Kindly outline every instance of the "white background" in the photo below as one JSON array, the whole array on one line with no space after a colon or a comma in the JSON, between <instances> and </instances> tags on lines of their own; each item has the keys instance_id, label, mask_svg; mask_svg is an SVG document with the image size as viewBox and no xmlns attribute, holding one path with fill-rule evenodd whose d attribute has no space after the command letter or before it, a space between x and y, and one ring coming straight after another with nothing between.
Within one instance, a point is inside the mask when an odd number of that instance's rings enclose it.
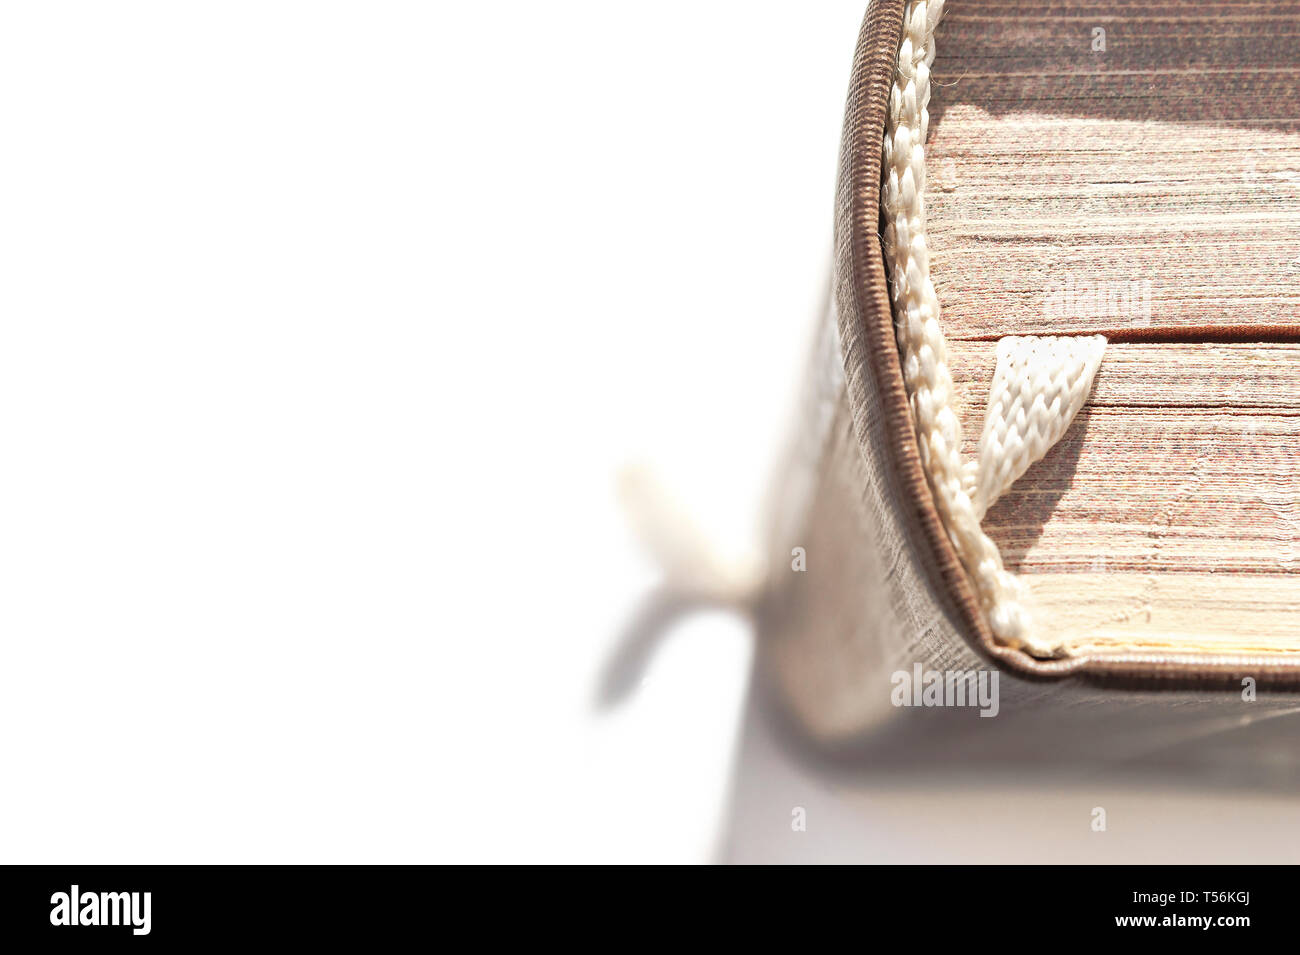
<instances>
[{"instance_id":1,"label":"white background","mask_svg":"<svg viewBox=\"0 0 1300 955\"><path fill-rule=\"evenodd\" d=\"M705 859L713 852L750 653L745 625L717 614L675 629L633 699L611 712L593 708L597 678L637 600L657 579L620 517L614 477L629 462L650 466L721 547L746 550L826 279L841 110L863 2L828 3L88 3L5 5L0 19L0 558L0 862L174 862Z\"/></svg>"}]
</instances>

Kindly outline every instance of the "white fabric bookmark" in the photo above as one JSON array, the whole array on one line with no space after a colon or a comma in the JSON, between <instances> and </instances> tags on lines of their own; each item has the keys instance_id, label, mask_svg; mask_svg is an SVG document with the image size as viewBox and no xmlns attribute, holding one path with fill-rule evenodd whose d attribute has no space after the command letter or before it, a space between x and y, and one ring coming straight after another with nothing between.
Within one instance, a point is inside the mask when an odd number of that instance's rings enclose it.
<instances>
[{"instance_id":1,"label":"white fabric bookmark","mask_svg":"<svg viewBox=\"0 0 1300 955\"><path fill-rule=\"evenodd\" d=\"M995 501L1063 436L1089 394L1107 343L1103 336L1032 337L1002 337L997 346L997 360L975 469L972 503L980 520Z\"/></svg>"}]
</instances>

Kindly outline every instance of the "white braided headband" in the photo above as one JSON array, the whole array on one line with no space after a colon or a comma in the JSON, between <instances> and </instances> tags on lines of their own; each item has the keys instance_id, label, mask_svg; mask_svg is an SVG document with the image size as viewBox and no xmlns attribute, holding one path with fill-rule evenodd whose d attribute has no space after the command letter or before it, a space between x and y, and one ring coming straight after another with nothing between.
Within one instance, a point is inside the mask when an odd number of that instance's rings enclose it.
<instances>
[{"instance_id":1,"label":"white braided headband","mask_svg":"<svg viewBox=\"0 0 1300 955\"><path fill-rule=\"evenodd\" d=\"M895 328L924 471L929 481L938 513L969 576L996 640L1040 656L1059 655L1059 644L1033 628L1022 603L1020 584L1003 566L997 545L981 530L980 521L993 502L1062 436L1087 397L1106 345L1104 337L1008 337L999 341L996 367L977 460L963 460L961 424L952 406L953 390L925 238L925 142L928 128L929 70L934 57L933 33L943 10L943 0L911 0L905 5L901 44L885 125L881 206L885 221L883 244L894 309Z\"/></svg>"}]
</instances>

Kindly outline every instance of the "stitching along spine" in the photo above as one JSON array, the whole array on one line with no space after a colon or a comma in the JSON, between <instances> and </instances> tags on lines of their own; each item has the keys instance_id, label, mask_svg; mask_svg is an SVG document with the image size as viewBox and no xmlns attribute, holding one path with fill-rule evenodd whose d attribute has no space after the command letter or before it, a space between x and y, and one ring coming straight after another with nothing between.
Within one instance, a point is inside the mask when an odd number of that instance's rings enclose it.
<instances>
[{"instance_id":1,"label":"stitching along spine","mask_svg":"<svg viewBox=\"0 0 1300 955\"><path fill-rule=\"evenodd\" d=\"M996 368L977 460L963 460L961 423L953 407L953 386L926 245L924 144L927 136L931 65L935 55L933 35L943 9L943 0L912 0L906 4L897 66L888 106L883 147L881 208L884 212L883 244L904 377L922 461L942 522L971 581L992 633L999 642L1044 658L1063 655L1058 642L1032 628L1019 581L1003 565L997 545L982 531L981 519L997 498L1063 435L1089 393L1106 344L1104 337L1007 337L999 342Z\"/></svg>"}]
</instances>

